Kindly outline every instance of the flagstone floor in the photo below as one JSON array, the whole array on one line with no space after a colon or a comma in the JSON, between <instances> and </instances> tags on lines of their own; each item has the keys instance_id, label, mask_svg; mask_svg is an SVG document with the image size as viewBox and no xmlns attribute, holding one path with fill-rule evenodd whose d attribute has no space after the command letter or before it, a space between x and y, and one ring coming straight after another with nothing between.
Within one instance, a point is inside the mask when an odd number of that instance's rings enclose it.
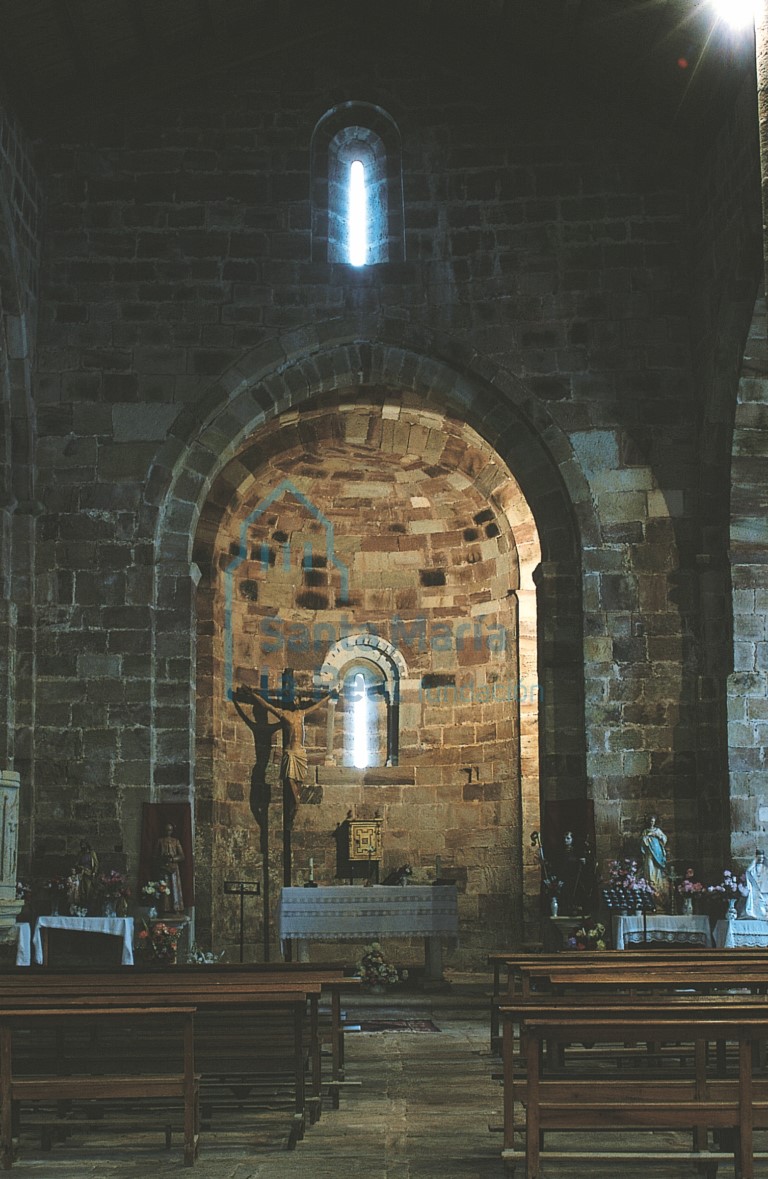
<instances>
[{"instance_id":1,"label":"flagstone floor","mask_svg":"<svg viewBox=\"0 0 768 1179\"><path fill-rule=\"evenodd\" d=\"M194 1169L184 1168L180 1140L167 1152L157 1129L121 1136L81 1132L44 1153L37 1138L25 1135L14 1173L41 1179L158 1179L182 1173L202 1179L501 1179L510 1174L501 1159L501 1134L488 1128L501 1122L501 1087L491 1074L499 1072L499 1061L489 1053L488 1034L489 979L469 981L462 975L447 994L391 996L379 1001L350 996L349 1018L432 1020L441 1032L354 1032L347 1035L347 1076L362 1083L343 1092L339 1110L328 1108L293 1151L285 1150L285 1120L273 1113L254 1124L252 1117L225 1132L209 1131L202 1136L200 1155ZM617 1166L547 1164L543 1179L617 1179ZM659 1165L620 1166L622 1179L680 1179L697 1174L693 1164ZM720 1166L717 1179L733 1179L733 1167Z\"/></svg>"}]
</instances>

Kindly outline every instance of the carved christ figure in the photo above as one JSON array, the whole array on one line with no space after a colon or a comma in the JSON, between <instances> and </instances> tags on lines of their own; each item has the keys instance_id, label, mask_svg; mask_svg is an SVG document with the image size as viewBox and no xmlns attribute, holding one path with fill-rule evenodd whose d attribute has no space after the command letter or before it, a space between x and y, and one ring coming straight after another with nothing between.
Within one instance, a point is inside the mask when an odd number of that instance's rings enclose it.
<instances>
[{"instance_id":1,"label":"carved christ figure","mask_svg":"<svg viewBox=\"0 0 768 1179\"><path fill-rule=\"evenodd\" d=\"M302 706L295 702L283 708L273 704L263 695L251 688L245 687L238 690L239 699L250 702L257 701L278 720L282 736L282 755L280 771L280 780L283 786L283 803L288 812L288 827L292 826L300 798L300 789L306 779L308 765L306 749L304 743L304 717L315 711L331 697L338 694L334 691L329 692L318 699Z\"/></svg>"}]
</instances>

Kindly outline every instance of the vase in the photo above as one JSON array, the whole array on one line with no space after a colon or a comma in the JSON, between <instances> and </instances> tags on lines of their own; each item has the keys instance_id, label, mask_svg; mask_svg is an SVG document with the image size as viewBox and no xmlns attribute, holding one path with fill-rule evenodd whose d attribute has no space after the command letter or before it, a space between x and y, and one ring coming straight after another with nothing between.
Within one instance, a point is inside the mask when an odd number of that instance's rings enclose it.
<instances>
[{"instance_id":1,"label":"vase","mask_svg":"<svg viewBox=\"0 0 768 1179\"><path fill-rule=\"evenodd\" d=\"M385 985L377 983L367 984L365 989L369 994L380 995L386 994L386 989Z\"/></svg>"},{"instance_id":2,"label":"vase","mask_svg":"<svg viewBox=\"0 0 768 1179\"><path fill-rule=\"evenodd\" d=\"M736 919L737 915L736 904L736 897L731 897L728 902L728 907L724 918L728 921L732 921Z\"/></svg>"},{"instance_id":3,"label":"vase","mask_svg":"<svg viewBox=\"0 0 768 1179\"><path fill-rule=\"evenodd\" d=\"M550 903L550 915L555 918L558 914L558 900L556 896L552 896Z\"/></svg>"},{"instance_id":4,"label":"vase","mask_svg":"<svg viewBox=\"0 0 768 1179\"><path fill-rule=\"evenodd\" d=\"M108 918L112 918L116 916L116 910L115 901L112 899L106 899L104 903L104 916Z\"/></svg>"},{"instance_id":5,"label":"vase","mask_svg":"<svg viewBox=\"0 0 768 1179\"><path fill-rule=\"evenodd\" d=\"M147 920L155 920L158 916L157 908L153 905L148 908L147 913Z\"/></svg>"},{"instance_id":6,"label":"vase","mask_svg":"<svg viewBox=\"0 0 768 1179\"><path fill-rule=\"evenodd\" d=\"M122 896L117 898L115 908L116 916L123 918L127 915L128 907L126 898Z\"/></svg>"},{"instance_id":7,"label":"vase","mask_svg":"<svg viewBox=\"0 0 768 1179\"><path fill-rule=\"evenodd\" d=\"M690 896L686 896L683 900L682 909L682 914L688 916L693 915L693 901Z\"/></svg>"}]
</instances>

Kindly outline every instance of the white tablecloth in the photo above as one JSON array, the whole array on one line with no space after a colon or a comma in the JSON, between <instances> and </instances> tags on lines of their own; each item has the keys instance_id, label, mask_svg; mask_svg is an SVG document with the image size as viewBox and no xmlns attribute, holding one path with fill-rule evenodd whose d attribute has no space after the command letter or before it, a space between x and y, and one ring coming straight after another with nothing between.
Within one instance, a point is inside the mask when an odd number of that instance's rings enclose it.
<instances>
[{"instance_id":1,"label":"white tablecloth","mask_svg":"<svg viewBox=\"0 0 768 1179\"><path fill-rule=\"evenodd\" d=\"M33 939L34 960L39 964L43 962L42 928L57 929L65 929L70 931L107 934L120 937L123 943L122 950L122 965L133 965L133 937L134 925L133 918L103 917L43 916L38 918Z\"/></svg>"},{"instance_id":2,"label":"white tablecloth","mask_svg":"<svg viewBox=\"0 0 768 1179\"><path fill-rule=\"evenodd\" d=\"M29 966L31 963L31 928L28 922L17 923L18 936L16 962L16 966Z\"/></svg>"},{"instance_id":3,"label":"white tablecloth","mask_svg":"<svg viewBox=\"0 0 768 1179\"><path fill-rule=\"evenodd\" d=\"M714 934L715 945L719 948L760 947L768 947L768 921L753 919L738 919L731 921L723 919L716 923Z\"/></svg>"},{"instance_id":4,"label":"white tablecloth","mask_svg":"<svg viewBox=\"0 0 768 1179\"><path fill-rule=\"evenodd\" d=\"M311 889L299 888L282 888L278 916L279 935L281 939L358 941L365 938L389 935L458 938L457 892L455 886L408 886L334 886Z\"/></svg>"},{"instance_id":5,"label":"white tablecloth","mask_svg":"<svg viewBox=\"0 0 768 1179\"><path fill-rule=\"evenodd\" d=\"M712 941L709 918L705 916L681 915L648 915L646 919L647 927L648 941L669 943L671 945L689 945L711 947ZM617 916L613 921L614 946L617 950L644 944L643 916Z\"/></svg>"}]
</instances>

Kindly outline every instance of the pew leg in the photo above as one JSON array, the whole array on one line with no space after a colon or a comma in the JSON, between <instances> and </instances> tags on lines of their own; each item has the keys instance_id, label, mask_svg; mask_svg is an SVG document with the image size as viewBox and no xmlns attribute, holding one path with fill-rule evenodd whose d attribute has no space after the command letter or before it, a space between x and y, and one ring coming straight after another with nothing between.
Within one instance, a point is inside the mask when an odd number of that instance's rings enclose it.
<instances>
[{"instance_id":1,"label":"pew leg","mask_svg":"<svg viewBox=\"0 0 768 1179\"><path fill-rule=\"evenodd\" d=\"M695 1071L694 1090L697 1100L705 1100L707 1091L706 1072L707 1042L702 1040L696 1040L694 1046L694 1065ZM707 1146L707 1130L705 1126L697 1125L693 1131L693 1149L700 1152L706 1151Z\"/></svg>"},{"instance_id":2,"label":"pew leg","mask_svg":"<svg viewBox=\"0 0 768 1179\"><path fill-rule=\"evenodd\" d=\"M541 1063L540 1045L531 1034L525 1036L525 1053L527 1077L526 1138L526 1179L539 1179L540 1157L539 1083Z\"/></svg>"},{"instance_id":3,"label":"pew leg","mask_svg":"<svg viewBox=\"0 0 768 1179\"><path fill-rule=\"evenodd\" d=\"M11 1053L11 1028L6 1024L0 1028L0 1124L1 1158L3 1169L10 1169L13 1162L13 1117Z\"/></svg>"},{"instance_id":4,"label":"pew leg","mask_svg":"<svg viewBox=\"0 0 768 1179\"><path fill-rule=\"evenodd\" d=\"M752 1046L750 1040L742 1039L738 1043L739 1059L739 1118L737 1152L735 1171L737 1179L754 1179L753 1148L753 1121L754 1117L752 1101Z\"/></svg>"}]
</instances>

